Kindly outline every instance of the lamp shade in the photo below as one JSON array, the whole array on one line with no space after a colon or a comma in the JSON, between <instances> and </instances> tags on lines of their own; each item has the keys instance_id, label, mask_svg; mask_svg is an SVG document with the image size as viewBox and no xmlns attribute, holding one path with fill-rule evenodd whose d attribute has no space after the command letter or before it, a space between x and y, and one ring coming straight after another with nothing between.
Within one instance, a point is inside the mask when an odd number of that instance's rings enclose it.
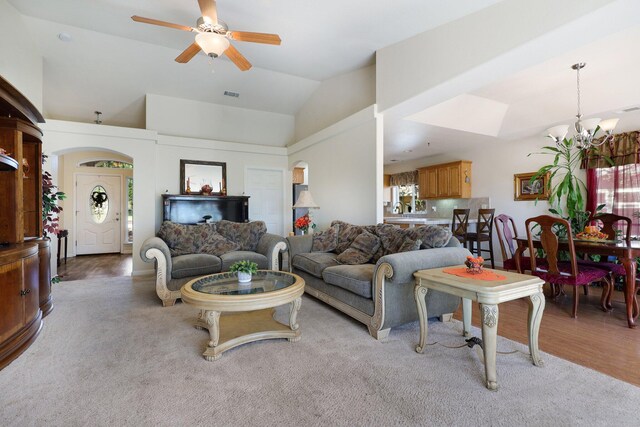
<instances>
[{"instance_id":1,"label":"lamp shade","mask_svg":"<svg viewBox=\"0 0 640 427\"><path fill-rule=\"evenodd\" d=\"M310 192L306 190L302 190L296 202L293 206L293 208L300 208L319 209L319 206L314 202Z\"/></svg>"},{"instance_id":2,"label":"lamp shade","mask_svg":"<svg viewBox=\"0 0 640 427\"><path fill-rule=\"evenodd\" d=\"M618 118L612 118L614 119L609 119L601 121L600 123L600 129L606 132L611 132L616 126L619 120Z\"/></svg>"},{"instance_id":3,"label":"lamp shade","mask_svg":"<svg viewBox=\"0 0 640 427\"><path fill-rule=\"evenodd\" d=\"M206 54L215 58L221 55L229 46L229 42L226 37L215 33L207 32L201 32L195 36L195 41Z\"/></svg>"},{"instance_id":4,"label":"lamp shade","mask_svg":"<svg viewBox=\"0 0 640 427\"><path fill-rule=\"evenodd\" d=\"M547 129L548 136L552 138L555 141L562 141L565 137L568 131L568 125L559 125L554 127Z\"/></svg>"},{"instance_id":5,"label":"lamp shade","mask_svg":"<svg viewBox=\"0 0 640 427\"><path fill-rule=\"evenodd\" d=\"M585 120L582 121L582 125L585 130L591 134L595 131L598 126L600 122L600 118L593 118Z\"/></svg>"}]
</instances>

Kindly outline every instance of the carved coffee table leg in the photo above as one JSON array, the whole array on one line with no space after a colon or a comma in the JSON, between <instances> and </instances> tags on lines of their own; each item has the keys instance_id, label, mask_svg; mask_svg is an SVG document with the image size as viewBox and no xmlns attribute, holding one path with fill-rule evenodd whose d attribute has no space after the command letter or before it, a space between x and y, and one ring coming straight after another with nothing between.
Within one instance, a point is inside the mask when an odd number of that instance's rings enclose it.
<instances>
[{"instance_id":1,"label":"carved coffee table leg","mask_svg":"<svg viewBox=\"0 0 640 427\"><path fill-rule=\"evenodd\" d=\"M483 351L485 361L486 385L489 390L497 390L496 357L497 343L498 305L486 304L481 304L482 316L482 329Z\"/></svg>"},{"instance_id":2,"label":"carved coffee table leg","mask_svg":"<svg viewBox=\"0 0 640 427\"><path fill-rule=\"evenodd\" d=\"M214 311L204 311L203 316L203 320L206 324L209 332L210 338L208 345L208 347L214 347L218 345L219 337L219 322L220 312Z\"/></svg>"},{"instance_id":3,"label":"carved coffee table leg","mask_svg":"<svg viewBox=\"0 0 640 427\"><path fill-rule=\"evenodd\" d=\"M420 339L419 344L416 348L416 352L423 353L424 349L426 345L428 332L428 319L425 298L427 294L428 289L417 284L414 291L414 296L416 301L418 314L419 314L420 332Z\"/></svg>"},{"instance_id":4,"label":"carved coffee table leg","mask_svg":"<svg viewBox=\"0 0 640 427\"><path fill-rule=\"evenodd\" d=\"M299 329L299 325L297 322L297 315L299 310L301 306L302 299L300 297L293 300L290 304L290 316L289 321L290 327L292 331L296 331ZM289 338L287 339L291 342L296 342L300 340L301 336L297 334L297 336Z\"/></svg>"},{"instance_id":5,"label":"carved coffee table leg","mask_svg":"<svg viewBox=\"0 0 640 427\"><path fill-rule=\"evenodd\" d=\"M535 366L543 366L543 361L540 356L539 352L538 341L539 330L541 321L545 306L545 299L544 294L540 292L529 297L528 330L529 348L532 361Z\"/></svg>"},{"instance_id":6,"label":"carved coffee table leg","mask_svg":"<svg viewBox=\"0 0 640 427\"><path fill-rule=\"evenodd\" d=\"M467 298L462 298L463 306L463 337L470 337L471 322L472 314L472 301Z\"/></svg>"}]
</instances>

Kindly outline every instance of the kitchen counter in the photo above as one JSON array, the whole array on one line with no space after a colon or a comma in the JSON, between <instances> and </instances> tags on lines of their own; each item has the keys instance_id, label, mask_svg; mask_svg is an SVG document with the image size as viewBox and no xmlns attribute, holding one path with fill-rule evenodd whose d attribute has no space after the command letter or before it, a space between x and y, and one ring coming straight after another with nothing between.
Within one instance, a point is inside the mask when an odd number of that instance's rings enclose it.
<instances>
[{"instance_id":1,"label":"kitchen counter","mask_svg":"<svg viewBox=\"0 0 640 427\"><path fill-rule=\"evenodd\" d=\"M452 219L450 218L422 218L400 217L385 217L383 222L390 224L396 224L410 228L414 227L417 225L429 225L450 226ZM473 224L477 223L477 219L468 219L469 224Z\"/></svg>"}]
</instances>

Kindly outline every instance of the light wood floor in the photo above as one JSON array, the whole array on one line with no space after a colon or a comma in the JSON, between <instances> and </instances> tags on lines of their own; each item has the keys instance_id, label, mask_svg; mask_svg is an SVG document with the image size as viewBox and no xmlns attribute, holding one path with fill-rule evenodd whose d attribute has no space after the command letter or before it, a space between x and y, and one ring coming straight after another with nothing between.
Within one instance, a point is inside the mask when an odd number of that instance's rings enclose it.
<instances>
[{"instance_id":1,"label":"light wood floor","mask_svg":"<svg viewBox=\"0 0 640 427\"><path fill-rule=\"evenodd\" d=\"M621 291L614 294L614 310L607 314L599 308L600 287L591 287L589 296L581 295L577 319L571 318L572 290L566 289L569 295L561 298L558 302L547 299L540 331L539 342L541 350L554 355L630 383L640 386L640 327L633 329L627 328L624 310L624 299ZM107 255L69 257L67 264L62 264L58 271L63 281L76 280L88 278L131 275L132 261L131 255L109 254ZM499 305L499 319L498 334L506 338L527 344L527 318L528 306L525 300L517 300ZM472 323L480 328L479 307L474 304ZM461 309L454 316L461 320Z\"/></svg>"}]
</instances>

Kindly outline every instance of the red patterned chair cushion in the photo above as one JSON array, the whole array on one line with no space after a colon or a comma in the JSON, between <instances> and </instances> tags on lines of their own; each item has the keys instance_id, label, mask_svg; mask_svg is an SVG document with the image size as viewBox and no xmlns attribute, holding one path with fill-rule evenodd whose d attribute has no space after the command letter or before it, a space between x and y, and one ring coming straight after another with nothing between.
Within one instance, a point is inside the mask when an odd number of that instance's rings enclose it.
<instances>
[{"instance_id":1,"label":"red patterned chair cushion","mask_svg":"<svg viewBox=\"0 0 640 427\"><path fill-rule=\"evenodd\" d=\"M590 260L577 260L579 267L584 266L594 267L608 271L612 273L617 276L626 276L626 272L624 266L621 264L610 262L598 262Z\"/></svg>"},{"instance_id":2,"label":"red patterned chair cushion","mask_svg":"<svg viewBox=\"0 0 640 427\"><path fill-rule=\"evenodd\" d=\"M577 286L586 285L604 278L609 275L609 272L605 270L593 267L585 266L579 266L579 271L576 277L570 276L571 272L571 265L567 262L561 262L557 264L561 274L553 274L543 271L537 271L532 274L539 277L546 282L561 285L568 285Z\"/></svg>"}]
</instances>

